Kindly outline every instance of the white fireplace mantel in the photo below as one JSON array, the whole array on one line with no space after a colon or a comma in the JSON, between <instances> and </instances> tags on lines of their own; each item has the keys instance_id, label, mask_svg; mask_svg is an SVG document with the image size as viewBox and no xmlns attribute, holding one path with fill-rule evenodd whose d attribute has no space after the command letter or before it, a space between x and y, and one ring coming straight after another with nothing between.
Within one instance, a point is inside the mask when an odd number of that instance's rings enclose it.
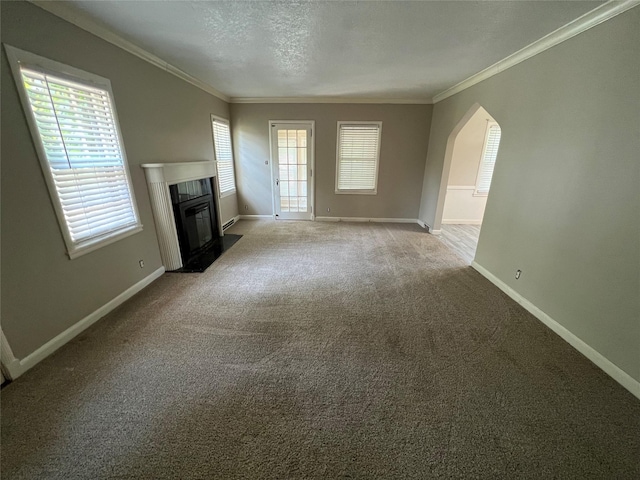
<instances>
[{"instance_id":1,"label":"white fireplace mantel","mask_svg":"<svg viewBox=\"0 0 640 480\"><path fill-rule=\"evenodd\" d=\"M152 209L155 221L161 256L165 269L169 271L180 269L183 265L179 245L169 186L179 183L206 178L217 177L216 161L193 161L195 162L163 163L142 164L147 181ZM221 216L218 198L217 184L214 180L213 184L218 223L218 230L222 236Z\"/></svg>"}]
</instances>

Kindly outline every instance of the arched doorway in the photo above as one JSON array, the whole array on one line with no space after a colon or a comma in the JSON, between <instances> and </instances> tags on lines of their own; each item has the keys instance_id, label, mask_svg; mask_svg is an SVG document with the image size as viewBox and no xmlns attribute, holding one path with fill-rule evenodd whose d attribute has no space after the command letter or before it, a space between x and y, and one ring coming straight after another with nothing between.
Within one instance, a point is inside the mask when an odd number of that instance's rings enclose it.
<instances>
[{"instance_id":1,"label":"arched doorway","mask_svg":"<svg viewBox=\"0 0 640 480\"><path fill-rule=\"evenodd\" d=\"M474 259L496 159L501 137L501 129L498 123L482 106L475 104L467 113L452 132L448 140L443 172L442 187L445 191L437 217L440 221L440 239L470 264Z\"/></svg>"}]
</instances>

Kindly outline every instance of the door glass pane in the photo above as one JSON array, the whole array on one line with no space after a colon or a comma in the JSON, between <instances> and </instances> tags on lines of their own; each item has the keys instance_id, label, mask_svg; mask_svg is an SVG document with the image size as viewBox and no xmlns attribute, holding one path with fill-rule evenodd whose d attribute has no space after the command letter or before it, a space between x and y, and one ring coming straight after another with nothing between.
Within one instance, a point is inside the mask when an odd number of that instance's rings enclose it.
<instances>
[{"instance_id":1,"label":"door glass pane","mask_svg":"<svg viewBox=\"0 0 640 480\"><path fill-rule=\"evenodd\" d=\"M307 129L287 129L278 131L277 142L280 186L279 190L280 200L280 212L285 213L308 212L307 134Z\"/></svg>"},{"instance_id":2,"label":"door glass pane","mask_svg":"<svg viewBox=\"0 0 640 480\"><path fill-rule=\"evenodd\" d=\"M307 134L306 130L298 130L297 133L297 146L300 147L307 147L307 143L306 140Z\"/></svg>"},{"instance_id":3,"label":"door glass pane","mask_svg":"<svg viewBox=\"0 0 640 480\"><path fill-rule=\"evenodd\" d=\"M288 141L287 146L295 148L297 145L297 139L296 130L288 130L287 133Z\"/></svg>"},{"instance_id":4,"label":"door glass pane","mask_svg":"<svg viewBox=\"0 0 640 480\"><path fill-rule=\"evenodd\" d=\"M298 148L297 151L297 163L300 164L306 165L307 161L307 157L306 152L307 154L307 149L305 148Z\"/></svg>"}]
</instances>

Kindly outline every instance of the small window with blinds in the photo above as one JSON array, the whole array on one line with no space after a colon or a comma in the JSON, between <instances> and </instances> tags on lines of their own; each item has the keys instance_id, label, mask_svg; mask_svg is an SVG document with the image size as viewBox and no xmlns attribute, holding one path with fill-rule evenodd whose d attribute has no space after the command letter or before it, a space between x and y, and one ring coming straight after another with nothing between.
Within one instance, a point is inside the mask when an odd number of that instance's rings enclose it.
<instances>
[{"instance_id":1,"label":"small window with blinds","mask_svg":"<svg viewBox=\"0 0 640 480\"><path fill-rule=\"evenodd\" d=\"M476 189L474 195L479 196L484 196L488 195L493 174L501 137L501 130L498 124L493 123L488 125L486 137L481 160L478 172L476 184Z\"/></svg>"},{"instance_id":2,"label":"small window with blinds","mask_svg":"<svg viewBox=\"0 0 640 480\"><path fill-rule=\"evenodd\" d=\"M230 195L236 192L233 156L231 139L229 121L212 115L214 148L215 158L217 162L219 193L220 197Z\"/></svg>"},{"instance_id":3,"label":"small window with blinds","mask_svg":"<svg viewBox=\"0 0 640 480\"><path fill-rule=\"evenodd\" d=\"M377 183L382 122L338 122L337 159L336 184L335 192L342 194L377 194Z\"/></svg>"},{"instance_id":4,"label":"small window with blinds","mask_svg":"<svg viewBox=\"0 0 640 480\"><path fill-rule=\"evenodd\" d=\"M43 171L59 221L69 256L73 258L142 230L131 184L124 148L122 144L109 80L8 46L8 53Z\"/></svg>"}]
</instances>

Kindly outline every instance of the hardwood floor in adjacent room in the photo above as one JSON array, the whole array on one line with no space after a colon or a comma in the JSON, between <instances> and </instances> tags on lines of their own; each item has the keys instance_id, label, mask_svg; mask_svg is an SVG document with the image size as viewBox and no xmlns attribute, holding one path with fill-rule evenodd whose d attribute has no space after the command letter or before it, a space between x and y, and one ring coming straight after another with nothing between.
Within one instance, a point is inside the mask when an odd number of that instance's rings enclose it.
<instances>
[{"instance_id":1,"label":"hardwood floor in adjacent room","mask_svg":"<svg viewBox=\"0 0 640 480\"><path fill-rule=\"evenodd\" d=\"M470 265L474 259L481 227L480 225L454 224L443 224L441 227L441 233L437 238L443 243L450 248Z\"/></svg>"}]
</instances>

